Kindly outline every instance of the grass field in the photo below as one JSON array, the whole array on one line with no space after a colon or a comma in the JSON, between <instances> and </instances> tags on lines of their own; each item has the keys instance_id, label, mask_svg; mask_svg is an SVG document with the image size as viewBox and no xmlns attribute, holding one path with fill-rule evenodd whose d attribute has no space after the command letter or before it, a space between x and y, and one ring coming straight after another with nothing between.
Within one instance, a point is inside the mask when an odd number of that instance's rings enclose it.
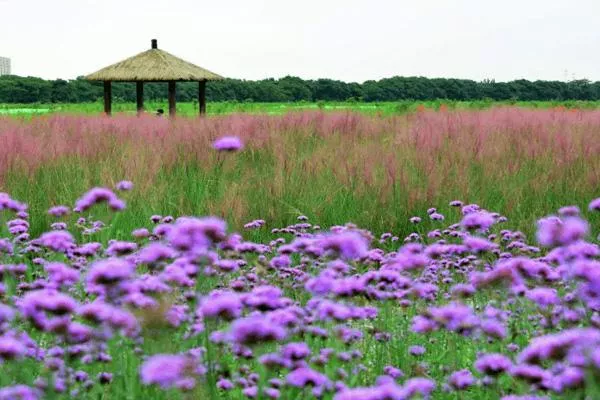
<instances>
[{"instance_id":1,"label":"grass field","mask_svg":"<svg viewBox=\"0 0 600 400\"><path fill-rule=\"evenodd\" d=\"M0 192L0 218L4 218L0 238L0 366L0 399L17 398L10 390L30 391L33 398L248 398L403 399L425 397L444 399L557 398L600 398L599 262L600 192L600 112L589 103L586 109L546 104L494 107L410 103L407 107L387 103L355 113L357 105L292 112L280 105L215 105L209 118L108 117L81 115L96 112L99 105L67 106L43 116L0 117ZM224 135L240 138L244 148L230 152L214 150L213 142ZM64 216L49 216L49 207L67 205L80 210ZM123 190L110 191L122 180L133 181L133 189ZM170 216L214 216L218 219L174 219ZM193 110L192 105L182 104L182 115ZM106 187L83 196L91 187ZM558 218L538 220L553 213Z\"/></svg>"},{"instance_id":2,"label":"grass field","mask_svg":"<svg viewBox=\"0 0 600 400\"><path fill-rule=\"evenodd\" d=\"M584 109L591 110L600 108L600 102L590 101L510 101L503 102L491 101L456 101L448 100L426 101L412 101L408 101L366 103L362 102L301 102L285 103L211 102L207 103L207 114L212 115L219 115L235 113L249 113L258 114L281 115L289 112L317 110L334 112L349 111L380 115L390 115L411 113L423 108L436 111L441 109L458 110L480 110L506 106L534 109L545 109L564 108L580 110ZM22 116L52 113L75 114L97 114L103 112L103 105L100 101L95 103L49 104L0 104L0 114ZM136 113L135 104L131 102L125 102L115 101L113 105L113 112L132 115ZM176 109L180 115L189 116L196 115L198 108L197 103L191 103L179 102ZM168 110L167 102L146 101L145 108L149 114L159 109Z\"/></svg>"}]
</instances>

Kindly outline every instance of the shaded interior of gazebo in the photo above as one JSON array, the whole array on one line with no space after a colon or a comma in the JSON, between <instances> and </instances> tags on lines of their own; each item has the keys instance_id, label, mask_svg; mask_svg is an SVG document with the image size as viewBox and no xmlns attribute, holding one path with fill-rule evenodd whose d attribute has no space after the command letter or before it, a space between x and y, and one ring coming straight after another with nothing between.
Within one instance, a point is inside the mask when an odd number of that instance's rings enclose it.
<instances>
[{"instance_id":1,"label":"shaded interior of gazebo","mask_svg":"<svg viewBox=\"0 0 600 400\"><path fill-rule=\"evenodd\" d=\"M151 49L109 66L86 76L88 80L104 82L104 111L107 115L111 115L112 109L112 82L135 82L138 115L144 112L144 82L168 82L168 92L169 115L173 117L176 113L176 82L198 81L198 101L200 114L206 114L206 82L212 80L219 80L224 78L219 75L181 59L163 50L158 49L157 40L152 38Z\"/></svg>"}]
</instances>

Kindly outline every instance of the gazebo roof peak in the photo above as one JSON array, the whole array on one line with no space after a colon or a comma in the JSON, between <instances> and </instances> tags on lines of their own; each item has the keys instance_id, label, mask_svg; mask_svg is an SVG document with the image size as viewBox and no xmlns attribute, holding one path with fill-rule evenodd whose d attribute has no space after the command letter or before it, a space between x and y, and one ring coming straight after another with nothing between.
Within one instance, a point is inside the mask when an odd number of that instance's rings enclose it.
<instances>
[{"instance_id":1,"label":"gazebo roof peak","mask_svg":"<svg viewBox=\"0 0 600 400\"><path fill-rule=\"evenodd\" d=\"M157 40L152 38L151 45L151 49L140 53L134 56L106 67L85 77L87 80L106 81L196 81L219 80L224 78L217 74L181 59L163 50L158 49Z\"/></svg>"}]
</instances>

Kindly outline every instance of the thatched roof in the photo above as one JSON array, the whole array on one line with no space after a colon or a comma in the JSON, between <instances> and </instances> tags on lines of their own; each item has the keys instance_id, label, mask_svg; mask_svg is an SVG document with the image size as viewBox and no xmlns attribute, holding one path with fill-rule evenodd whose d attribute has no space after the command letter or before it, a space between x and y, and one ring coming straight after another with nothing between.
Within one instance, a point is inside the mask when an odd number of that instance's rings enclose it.
<instances>
[{"instance_id":1,"label":"thatched roof","mask_svg":"<svg viewBox=\"0 0 600 400\"><path fill-rule=\"evenodd\" d=\"M217 74L183 60L163 50L156 48L151 49L109 66L86 76L87 80L112 81L189 81L214 80L224 79L223 77ZM154 41L153 47L157 45Z\"/></svg>"}]
</instances>

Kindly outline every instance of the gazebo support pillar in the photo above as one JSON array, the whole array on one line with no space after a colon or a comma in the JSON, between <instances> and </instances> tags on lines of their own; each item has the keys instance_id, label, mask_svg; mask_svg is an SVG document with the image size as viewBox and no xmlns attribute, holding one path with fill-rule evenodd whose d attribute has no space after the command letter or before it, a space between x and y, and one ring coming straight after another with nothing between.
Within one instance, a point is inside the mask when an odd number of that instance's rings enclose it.
<instances>
[{"instance_id":1,"label":"gazebo support pillar","mask_svg":"<svg viewBox=\"0 0 600 400\"><path fill-rule=\"evenodd\" d=\"M173 118L176 114L176 82L174 81L169 81L168 84L168 91L169 111L169 115Z\"/></svg>"},{"instance_id":2,"label":"gazebo support pillar","mask_svg":"<svg viewBox=\"0 0 600 400\"><path fill-rule=\"evenodd\" d=\"M110 116L112 112L112 90L111 81L104 81L104 111L106 115Z\"/></svg>"},{"instance_id":3,"label":"gazebo support pillar","mask_svg":"<svg viewBox=\"0 0 600 400\"><path fill-rule=\"evenodd\" d=\"M141 80L140 82L136 82L136 94L137 108L137 112L138 116L142 114L144 111L144 84Z\"/></svg>"},{"instance_id":4,"label":"gazebo support pillar","mask_svg":"<svg viewBox=\"0 0 600 400\"><path fill-rule=\"evenodd\" d=\"M206 80L199 81L198 99L199 109L199 114L202 115L206 114L206 82Z\"/></svg>"}]
</instances>

